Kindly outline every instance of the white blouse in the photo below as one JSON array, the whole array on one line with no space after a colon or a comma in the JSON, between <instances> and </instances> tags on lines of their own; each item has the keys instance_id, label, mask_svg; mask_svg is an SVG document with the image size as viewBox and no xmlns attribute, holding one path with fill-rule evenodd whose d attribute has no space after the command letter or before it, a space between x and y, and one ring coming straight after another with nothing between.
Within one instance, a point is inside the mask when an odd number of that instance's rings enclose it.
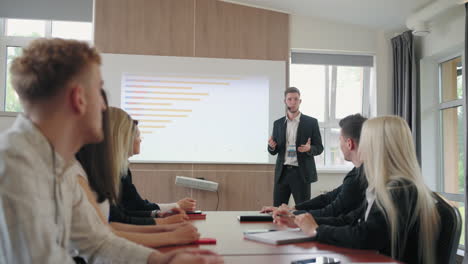
<instances>
[{"instance_id":1,"label":"white blouse","mask_svg":"<svg viewBox=\"0 0 468 264\"><path fill-rule=\"evenodd\" d=\"M110 205L108 200L107 199L101 203L98 203L98 206L102 213L108 222L110 211ZM86 182L89 186L89 181L86 173L80 164L78 162L74 164L72 169L75 171L76 175L85 179ZM97 194L93 191L94 196L96 201L97 201Z\"/></svg>"}]
</instances>

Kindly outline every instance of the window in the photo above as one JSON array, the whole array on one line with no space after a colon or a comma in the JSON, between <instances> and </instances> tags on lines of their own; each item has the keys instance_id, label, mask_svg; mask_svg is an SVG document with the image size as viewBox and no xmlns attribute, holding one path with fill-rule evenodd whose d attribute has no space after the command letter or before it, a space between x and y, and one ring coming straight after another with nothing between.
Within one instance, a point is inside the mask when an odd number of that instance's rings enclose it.
<instances>
[{"instance_id":1,"label":"window","mask_svg":"<svg viewBox=\"0 0 468 264\"><path fill-rule=\"evenodd\" d=\"M8 112L21 112L22 110L21 104L20 104L18 96L14 90L11 84L11 80L9 69L10 69L10 65L13 59L21 55L22 51L22 47L7 47L7 73L5 97L5 111Z\"/></svg>"},{"instance_id":2,"label":"window","mask_svg":"<svg viewBox=\"0 0 468 264\"><path fill-rule=\"evenodd\" d=\"M461 56L439 63L439 103L440 125L440 145L442 150L441 171L441 177L438 186L439 191L447 198L453 202L455 206L459 208L464 223L464 192L465 179L464 156L465 158L464 148L466 137L464 133L464 127L465 111L463 101L464 96L463 91L463 69ZM464 246L464 236L462 235L460 241L460 245ZM462 226L465 226L463 222Z\"/></svg>"},{"instance_id":3,"label":"window","mask_svg":"<svg viewBox=\"0 0 468 264\"><path fill-rule=\"evenodd\" d=\"M8 36L31 37L44 37L46 28L46 21L36 20L14 19L6 19L6 26L5 35Z\"/></svg>"},{"instance_id":4,"label":"window","mask_svg":"<svg viewBox=\"0 0 468 264\"><path fill-rule=\"evenodd\" d=\"M361 55L342 55L293 52L291 56L290 75L290 85L300 89L302 101L301 110L304 114L312 116L318 119L321 130L324 152L319 156L315 157L318 168L333 169L348 168L353 165L349 162L345 161L341 151L339 139L340 133L339 120L351 114L360 113L366 116L370 114L369 99L370 84L373 65L373 57Z\"/></svg>"},{"instance_id":5,"label":"window","mask_svg":"<svg viewBox=\"0 0 468 264\"><path fill-rule=\"evenodd\" d=\"M11 80L9 70L10 65L13 59L21 54L22 48L26 46L35 39L41 37L53 37L91 41L92 37L92 23L82 22L55 21L20 19L0 19L0 111L11 112L21 112L22 110L18 97L11 84Z\"/></svg>"}]
</instances>

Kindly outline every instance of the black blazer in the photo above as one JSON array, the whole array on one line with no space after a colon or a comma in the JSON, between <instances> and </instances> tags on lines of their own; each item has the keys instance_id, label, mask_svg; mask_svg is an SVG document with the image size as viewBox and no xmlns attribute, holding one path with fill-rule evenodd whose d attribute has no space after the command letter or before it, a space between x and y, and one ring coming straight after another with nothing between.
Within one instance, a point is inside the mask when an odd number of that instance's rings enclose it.
<instances>
[{"instance_id":1,"label":"black blazer","mask_svg":"<svg viewBox=\"0 0 468 264\"><path fill-rule=\"evenodd\" d=\"M300 214L306 212L311 214L315 217L336 217L350 212L360 207L365 199L365 191L367 187L367 179L365 178L363 166L359 168L354 167L346 176L343 181L343 184L332 191L318 196L312 199L296 205L295 207L298 211L293 212L296 214Z\"/></svg>"},{"instance_id":2,"label":"black blazer","mask_svg":"<svg viewBox=\"0 0 468 264\"><path fill-rule=\"evenodd\" d=\"M301 115L297 131L296 142L296 147L307 143L307 141L310 137L311 143L311 148L309 152L302 153L297 151L297 156L299 167L299 172L305 183L317 182L317 174L314 156L320 155L323 151L323 147L318 122L315 118L302 114ZM268 150L271 155L279 154L276 161L275 174L275 182L278 182L283 170L283 165L285 161L286 141L286 125L287 127L286 117L282 117L274 122L273 134L273 138L277 144L275 150L271 150L268 146Z\"/></svg>"},{"instance_id":3,"label":"black blazer","mask_svg":"<svg viewBox=\"0 0 468 264\"><path fill-rule=\"evenodd\" d=\"M154 218L150 217L140 217L132 216L127 213L125 209L118 205L110 205L109 223L110 222L116 222L129 224L138 225L154 225L156 224Z\"/></svg>"},{"instance_id":4,"label":"black blazer","mask_svg":"<svg viewBox=\"0 0 468 264\"><path fill-rule=\"evenodd\" d=\"M158 210L160 209L158 205L154 203L152 203L147 200L142 199L132 181L132 175L130 169L127 170L127 175L121 178L121 196L119 202L121 206L127 210L132 211L147 211Z\"/></svg>"},{"instance_id":5,"label":"black blazer","mask_svg":"<svg viewBox=\"0 0 468 264\"><path fill-rule=\"evenodd\" d=\"M361 207L345 215L338 217L319 217L315 218L318 225L315 241L345 247L361 249L367 249L376 250L385 255L391 256L391 238L389 230L389 225L383 212L374 201L366 221L365 214L367 207L367 201L365 201ZM422 263L421 258L418 254L419 228L419 221L413 222L412 218L417 199L417 189L413 184L404 180L400 182L394 181L389 184L391 198L394 202L397 211L399 230L397 247L401 250L396 254L396 259L405 263Z\"/></svg>"}]
</instances>

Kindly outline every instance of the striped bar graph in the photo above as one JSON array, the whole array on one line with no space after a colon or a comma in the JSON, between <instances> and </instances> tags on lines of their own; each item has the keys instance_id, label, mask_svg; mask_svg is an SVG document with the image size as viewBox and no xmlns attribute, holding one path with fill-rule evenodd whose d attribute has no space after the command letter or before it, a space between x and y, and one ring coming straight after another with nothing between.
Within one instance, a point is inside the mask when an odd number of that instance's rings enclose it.
<instances>
[{"instance_id":1,"label":"striped bar graph","mask_svg":"<svg viewBox=\"0 0 468 264\"><path fill-rule=\"evenodd\" d=\"M226 89L232 81L242 80L242 78L226 76L211 76L169 75L165 74L159 75L137 74L126 73L123 77L122 90L122 108L126 110L134 119L139 120L142 133L156 133L162 129L166 129L170 126L175 126L177 120L181 121L185 118L189 118L198 104L209 99L210 94L220 89Z\"/></svg>"},{"instance_id":2,"label":"striped bar graph","mask_svg":"<svg viewBox=\"0 0 468 264\"><path fill-rule=\"evenodd\" d=\"M171 103L158 103L142 102L127 102L127 104L134 105L151 105L166 106L170 106L173 104Z\"/></svg>"},{"instance_id":3,"label":"striped bar graph","mask_svg":"<svg viewBox=\"0 0 468 264\"><path fill-rule=\"evenodd\" d=\"M166 92L148 91L137 91L127 90L126 93L135 93L152 94L157 94L174 95L192 95L207 96L210 94L208 93L196 93L178 92Z\"/></svg>"},{"instance_id":4,"label":"striped bar graph","mask_svg":"<svg viewBox=\"0 0 468 264\"><path fill-rule=\"evenodd\" d=\"M159 78L168 78L187 79L208 79L213 80L211 79L222 80L242 80L242 78L237 77L217 76L191 76L167 75L158 75ZM132 78L154 78L154 76L140 75L137 76ZM130 79L133 77L129 75L127 81L138 81L138 79Z\"/></svg>"},{"instance_id":5,"label":"striped bar graph","mask_svg":"<svg viewBox=\"0 0 468 264\"><path fill-rule=\"evenodd\" d=\"M138 126L140 129L151 128L164 128L167 126L158 126L144 125L140 125Z\"/></svg>"},{"instance_id":6,"label":"striped bar graph","mask_svg":"<svg viewBox=\"0 0 468 264\"><path fill-rule=\"evenodd\" d=\"M165 100L182 101L199 101L202 99L198 98L176 98L158 97L144 97L130 96L125 97L128 99L139 99L156 100Z\"/></svg>"},{"instance_id":7,"label":"striped bar graph","mask_svg":"<svg viewBox=\"0 0 468 264\"><path fill-rule=\"evenodd\" d=\"M149 114L133 113L128 113L132 116L138 117L139 116L156 117L188 117L188 115L179 115L163 114Z\"/></svg>"},{"instance_id":8,"label":"striped bar graph","mask_svg":"<svg viewBox=\"0 0 468 264\"><path fill-rule=\"evenodd\" d=\"M144 122L157 123L169 123L173 121L171 120L139 120L139 122L146 123Z\"/></svg>"},{"instance_id":9,"label":"striped bar graph","mask_svg":"<svg viewBox=\"0 0 468 264\"><path fill-rule=\"evenodd\" d=\"M206 82L190 81L186 81L168 80L138 80L138 82L143 82L160 83L164 83L183 84L196 84L213 85L229 85L229 82ZM127 81L137 81L131 79Z\"/></svg>"},{"instance_id":10,"label":"striped bar graph","mask_svg":"<svg viewBox=\"0 0 468 264\"><path fill-rule=\"evenodd\" d=\"M192 112L192 110L190 109L168 109L150 108L127 108L126 106L125 110L132 111L155 111L172 112Z\"/></svg>"},{"instance_id":11,"label":"striped bar graph","mask_svg":"<svg viewBox=\"0 0 468 264\"><path fill-rule=\"evenodd\" d=\"M145 85L129 85L125 87L132 88L143 88L160 89L178 89L187 90L191 90L194 88L190 87L174 86L163 86Z\"/></svg>"}]
</instances>

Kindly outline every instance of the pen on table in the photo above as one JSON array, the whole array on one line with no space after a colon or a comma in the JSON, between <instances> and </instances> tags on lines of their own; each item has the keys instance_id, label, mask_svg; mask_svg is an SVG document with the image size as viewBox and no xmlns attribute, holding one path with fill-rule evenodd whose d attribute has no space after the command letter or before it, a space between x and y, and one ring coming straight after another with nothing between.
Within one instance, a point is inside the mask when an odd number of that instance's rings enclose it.
<instances>
[{"instance_id":1,"label":"pen on table","mask_svg":"<svg viewBox=\"0 0 468 264\"><path fill-rule=\"evenodd\" d=\"M282 217L291 218L295 218L295 215L285 214L277 214L276 217Z\"/></svg>"}]
</instances>

